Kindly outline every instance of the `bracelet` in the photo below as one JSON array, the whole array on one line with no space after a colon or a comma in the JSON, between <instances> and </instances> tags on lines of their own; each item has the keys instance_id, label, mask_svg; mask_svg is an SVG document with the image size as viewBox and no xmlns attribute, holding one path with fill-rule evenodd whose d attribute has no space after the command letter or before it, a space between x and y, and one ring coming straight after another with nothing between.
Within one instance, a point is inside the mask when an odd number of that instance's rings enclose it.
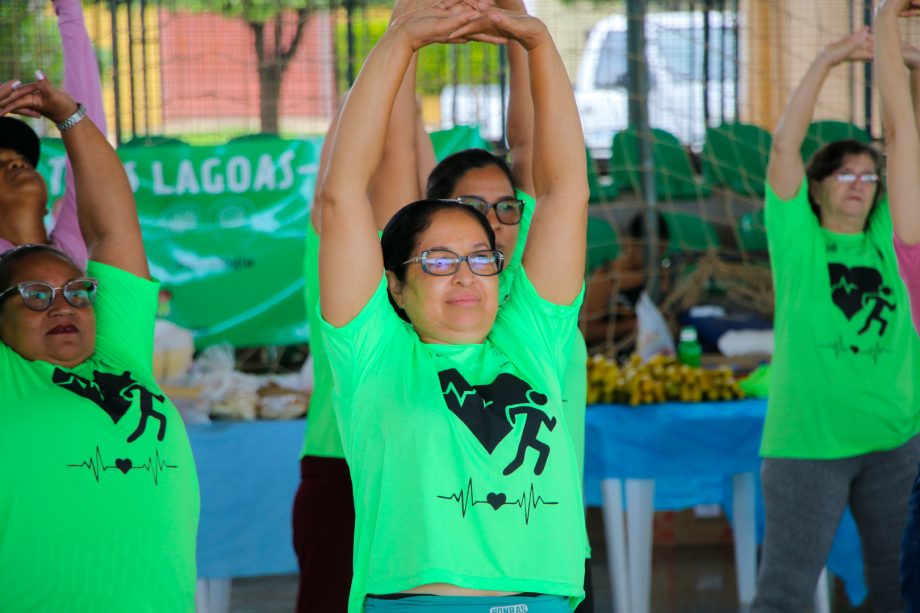
<instances>
[{"instance_id":1,"label":"bracelet","mask_svg":"<svg viewBox=\"0 0 920 613\"><path fill-rule=\"evenodd\" d=\"M77 110L71 115L61 122L56 124L58 130L62 133L72 128L84 118L87 114L86 108L83 104L78 102L77 105Z\"/></svg>"}]
</instances>

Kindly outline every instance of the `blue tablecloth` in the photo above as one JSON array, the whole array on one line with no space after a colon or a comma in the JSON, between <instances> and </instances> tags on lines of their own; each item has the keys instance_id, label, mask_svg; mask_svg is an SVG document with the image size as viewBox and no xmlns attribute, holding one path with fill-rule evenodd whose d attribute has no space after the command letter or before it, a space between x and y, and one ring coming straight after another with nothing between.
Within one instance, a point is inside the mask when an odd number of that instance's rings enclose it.
<instances>
[{"instance_id":1,"label":"blue tablecloth","mask_svg":"<svg viewBox=\"0 0 920 613\"><path fill-rule=\"evenodd\" d=\"M188 431L198 471L201 497L201 511L197 548L198 576L204 578L221 578L296 573L298 568L292 545L291 512L294 496L300 480L298 459L304 436L304 420L287 421L223 422L189 426Z\"/></svg>"},{"instance_id":2,"label":"blue tablecloth","mask_svg":"<svg viewBox=\"0 0 920 613\"><path fill-rule=\"evenodd\" d=\"M759 482L760 459L758 454L767 400L750 399L741 401L708 403L666 403L632 408L619 405L589 405L586 418L585 494L587 505L601 506L600 481L605 478L656 479L655 506L657 510L679 510L706 503L720 503L727 511L731 512L731 474L753 472L757 477L757 541L761 543L763 535L763 507ZM860 604L866 597L859 539L852 516L846 511L828 559L828 569L843 579L851 602Z\"/></svg>"}]
</instances>

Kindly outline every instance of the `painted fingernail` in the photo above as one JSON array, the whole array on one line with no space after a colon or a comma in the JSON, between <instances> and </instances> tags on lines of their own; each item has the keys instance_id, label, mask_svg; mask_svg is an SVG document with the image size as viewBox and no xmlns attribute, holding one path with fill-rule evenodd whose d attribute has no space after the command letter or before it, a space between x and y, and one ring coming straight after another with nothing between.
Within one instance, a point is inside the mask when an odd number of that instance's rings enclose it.
<instances>
[{"instance_id":1,"label":"painted fingernail","mask_svg":"<svg viewBox=\"0 0 920 613\"><path fill-rule=\"evenodd\" d=\"M42 70L39 69L35 71L35 74L36 80L44 80L45 76Z\"/></svg>"},{"instance_id":2,"label":"painted fingernail","mask_svg":"<svg viewBox=\"0 0 920 613\"><path fill-rule=\"evenodd\" d=\"M15 90L21 87L22 85L21 81L17 80L13 82L11 86L13 90Z\"/></svg>"}]
</instances>

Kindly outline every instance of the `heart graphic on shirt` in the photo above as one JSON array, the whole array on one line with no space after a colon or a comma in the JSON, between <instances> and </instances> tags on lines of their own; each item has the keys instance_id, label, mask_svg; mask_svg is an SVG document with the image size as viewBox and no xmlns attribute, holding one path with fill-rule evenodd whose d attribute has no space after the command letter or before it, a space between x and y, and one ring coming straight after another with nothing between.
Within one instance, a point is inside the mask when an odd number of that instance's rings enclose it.
<instances>
[{"instance_id":1,"label":"heart graphic on shirt","mask_svg":"<svg viewBox=\"0 0 920 613\"><path fill-rule=\"evenodd\" d=\"M489 505L495 510L497 510L506 503L507 498L505 494L501 493L489 493L486 498Z\"/></svg>"},{"instance_id":2,"label":"heart graphic on shirt","mask_svg":"<svg viewBox=\"0 0 920 613\"><path fill-rule=\"evenodd\" d=\"M545 404L547 396L534 392L528 383L509 373L502 373L490 384L473 386L454 368L438 372L442 391L447 406L470 430L490 455L497 446L513 429L506 415L506 408L511 405L529 405L533 402Z\"/></svg>"},{"instance_id":3,"label":"heart graphic on shirt","mask_svg":"<svg viewBox=\"0 0 920 613\"><path fill-rule=\"evenodd\" d=\"M858 346L854 345L851 345L850 348L851 352L855 355L859 353L860 350Z\"/></svg>"},{"instance_id":4,"label":"heart graphic on shirt","mask_svg":"<svg viewBox=\"0 0 920 613\"><path fill-rule=\"evenodd\" d=\"M115 467L120 470L123 474L127 474L129 470L131 470L133 466L133 462L129 459L115 459Z\"/></svg>"},{"instance_id":5,"label":"heart graphic on shirt","mask_svg":"<svg viewBox=\"0 0 920 613\"><path fill-rule=\"evenodd\" d=\"M828 267L830 278L832 300L849 321L866 306L865 301L867 294L875 294L879 292L883 283L881 273L876 269L862 266L850 267L837 263L829 263Z\"/></svg>"}]
</instances>

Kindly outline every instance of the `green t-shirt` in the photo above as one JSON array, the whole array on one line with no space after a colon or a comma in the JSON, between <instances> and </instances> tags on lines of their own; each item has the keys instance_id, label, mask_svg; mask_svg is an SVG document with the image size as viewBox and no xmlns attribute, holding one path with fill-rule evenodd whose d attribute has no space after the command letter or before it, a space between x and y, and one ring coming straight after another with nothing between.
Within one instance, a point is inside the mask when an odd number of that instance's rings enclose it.
<instances>
[{"instance_id":1,"label":"green t-shirt","mask_svg":"<svg viewBox=\"0 0 920 613\"><path fill-rule=\"evenodd\" d=\"M97 328L95 354L73 370L22 358L6 345L0 344L0 370L2 397L0 404L0 610L7 612L33 611L62 612L193 612L196 583L195 546L199 509L198 485L193 456L182 419L172 403L162 393L153 379L153 330L159 285L106 265L90 262L87 274L100 280L95 309Z\"/></svg>"},{"instance_id":2,"label":"green t-shirt","mask_svg":"<svg viewBox=\"0 0 920 613\"><path fill-rule=\"evenodd\" d=\"M411 326L398 317L388 302L385 279L357 317L341 328L321 324L334 377L335 403L347 459L352 472L356 514L354 575L348 611L362 611L365 594L388 594L431 583L448 583L471 589L534 592L571 597L572 606L582 599L586 538L580 476L569 424L561 407L560 378L568 360L581 298L567 307L544 302L522 272L484 344L444 345L422 343Z\"/></svg>"},{"instance_id":3,"label":"green t-shirt","mask_svg":"<svg viewBox=\"0 0 920 613\"><path fill-rule=\"evenodd\" d=\"M920 377L920 344L912 332L906 291L899 278L892 241L892 227L886 201L879 204L865 232L857 234L838 234L822 228L809 206L805 180L792 200L784 202L767 186L765 215L775 294L775 346L769 385L768 407L761 448L762 456L815 459L832 459L897 448L919 431L916 382Z\"/></svg>"},{"instance_id":4,"label":"green t-shirt","mask_svg":"<svg viewBox=\"0 0 920 613\"><path fill-rule=\"evenodd\" d=\"M305 438L301 453L301 458L307 455L340 459L345 457L333 407L332 386L332 373L326 353L324 340L320 332L319 299L319 265L318 260L319 238L312 224L308 223L306 240L304 272L305 278L307 315L310 332L310 352L313 368L313 388L310 399Z\"/></svg>"}]
</instances>

